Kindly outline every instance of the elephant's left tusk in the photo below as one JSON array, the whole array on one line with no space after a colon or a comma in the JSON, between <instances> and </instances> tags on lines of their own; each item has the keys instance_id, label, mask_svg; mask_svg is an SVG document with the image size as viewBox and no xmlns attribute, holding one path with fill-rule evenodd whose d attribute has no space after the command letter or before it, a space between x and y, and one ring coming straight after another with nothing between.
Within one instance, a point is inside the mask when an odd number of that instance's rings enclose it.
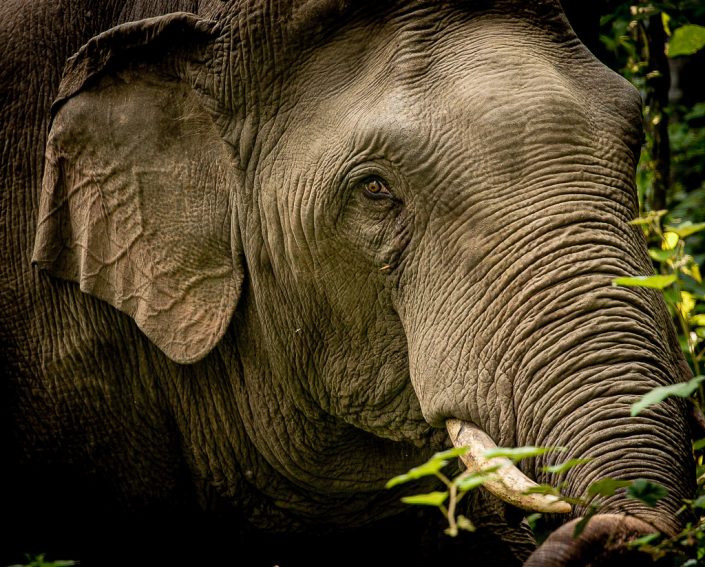
<instances>
[{"instance_id":1,"label":"elephant's left tusk","mask_svg":"<svg viewBox=\"0 0 705 567\"><path fill-rule=\"evenodd\" d=\"M512 461L504 457L496 457L488 459L485 455L489 450L497 448L496 444L485 432L470 424L456 419L449 419L446 424L451 440L456 447L469 447L470 451L461 457L467 468L471 472L478 472L493 467L499 467L495 472L489 475L483 485L487 490L502 500L517 507L527 510L548 513L570 513L571 505L554 495L527 492L538 485L521 472Z\"/></svg>"}]
</instances>

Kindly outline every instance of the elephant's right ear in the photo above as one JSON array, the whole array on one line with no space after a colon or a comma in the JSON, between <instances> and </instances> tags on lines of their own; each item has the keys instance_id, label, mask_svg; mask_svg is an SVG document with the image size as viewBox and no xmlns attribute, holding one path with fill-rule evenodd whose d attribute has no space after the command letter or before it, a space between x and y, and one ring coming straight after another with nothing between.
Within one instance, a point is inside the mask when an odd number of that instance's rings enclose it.
<instances>
[{"instance_id":1,"label":"elephant's right ear","mask_svg":"<svg viewBox=\"0 0 705 567\"><path fill-rule=\"evenodd\" d=\"M223 336L236 306L243 278L242 252L232 196L238 185L237 167L229 147L224 143L193 84L209 73L208 48L214 37L211 24L189 14L181 13L120 26L93 39L66 65L47 145L43 186L33 262L56 276L79 283L82 290L107 302L131 316L146 335L171 359L188 364L205 356Z\"/></svg>"}]
</instances>

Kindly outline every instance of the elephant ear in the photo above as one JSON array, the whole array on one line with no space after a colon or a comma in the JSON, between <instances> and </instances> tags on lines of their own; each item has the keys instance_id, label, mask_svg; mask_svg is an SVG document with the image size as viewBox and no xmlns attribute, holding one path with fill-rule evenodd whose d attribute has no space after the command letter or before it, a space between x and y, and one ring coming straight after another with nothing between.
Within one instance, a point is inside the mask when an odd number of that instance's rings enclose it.
<instances>
[{"instance_id":1,"label":"elephant ear","mask_svg":"<svg viewBox=\"0 0 705 567\"><path fill-rule=\"evenodd\" d=\"M219 134L201 92L194 87L197 78L206 76L208 47L214 40L211 24L181 12L117 27L92 39L67 64L56 101L46 151L44 176L33 262L57 277L80 283L80 289L107 302L131 316L143 332L171 359L180 363L192 363L206 355L223 336L237 303L243 279L242 252L231 198L238 185L235 160Z\"/></svg>"}]
</instances>

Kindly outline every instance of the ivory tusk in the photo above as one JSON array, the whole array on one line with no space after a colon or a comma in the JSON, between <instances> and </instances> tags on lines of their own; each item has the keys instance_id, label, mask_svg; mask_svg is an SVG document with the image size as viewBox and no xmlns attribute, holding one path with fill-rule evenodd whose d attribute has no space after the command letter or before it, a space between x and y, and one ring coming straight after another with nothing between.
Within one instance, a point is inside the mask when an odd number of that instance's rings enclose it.
<instances>
[{"instance_id":1,"label":"ivory tusk","mask_svg":"<svg viewBox=\"0 0 705 567\"><path fill-rule=\"evenodd\" d=\"M470 447L469 452L461 457L468 470L472 472L478 472L489 467L501 467L489 476L482 486L491 493L506 502L522 509L547 513L567 513L571 512L571 506L554 495L535 493L527 493L528 489L539 486L521 472L511 460L505 457L497 457L489 459L485 457L486 451L497 448L493 440L484 432L471 424L455 419L449 419L446 424L451 440L456 447Z\"/></svg>"}]
</instances>

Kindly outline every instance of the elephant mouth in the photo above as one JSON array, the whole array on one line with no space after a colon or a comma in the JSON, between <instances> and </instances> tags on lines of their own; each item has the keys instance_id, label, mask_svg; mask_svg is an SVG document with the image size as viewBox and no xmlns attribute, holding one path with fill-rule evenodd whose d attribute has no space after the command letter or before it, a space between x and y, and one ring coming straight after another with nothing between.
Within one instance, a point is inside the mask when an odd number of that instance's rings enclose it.
<instances>
[{"instance_id":1,"label":"elephant mouth","mask_svg":"<svg viewBox=\"0 0 705 567\"><path fill-rule=\"evenodd\" d=\"M534 492L540 486L523 474L511 460L505 457L486 457L487 452L498 447L491 438L483 431L470 423L455 419L446 420L446 426L452 442L455 447L468 447L469 451L461 457L468 471L472 473L494 469L488 476L482 486L501 500L519 508L536 512L565 514L571 512L571 505L554 495Z\"/></svg>"}]
</instances>

